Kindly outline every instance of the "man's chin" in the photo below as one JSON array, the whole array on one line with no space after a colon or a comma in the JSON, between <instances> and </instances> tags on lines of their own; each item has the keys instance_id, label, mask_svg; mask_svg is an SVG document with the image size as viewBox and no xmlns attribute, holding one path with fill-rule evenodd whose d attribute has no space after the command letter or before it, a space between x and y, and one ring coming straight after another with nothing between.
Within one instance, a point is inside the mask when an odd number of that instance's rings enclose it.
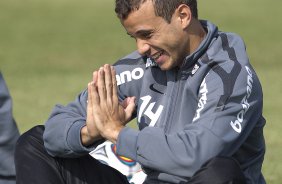
<instances>
[{"instance_id":1,"label":"man's chin","mask_svg":"<svg viewBox=\"0 0 282 184\"><path fill-rule=\"evenodd\" d=\"M163 65L159 65L159 68L164 71L171 70L173 67L165 65L164 63Z\"/></svg>"}]
</instances>

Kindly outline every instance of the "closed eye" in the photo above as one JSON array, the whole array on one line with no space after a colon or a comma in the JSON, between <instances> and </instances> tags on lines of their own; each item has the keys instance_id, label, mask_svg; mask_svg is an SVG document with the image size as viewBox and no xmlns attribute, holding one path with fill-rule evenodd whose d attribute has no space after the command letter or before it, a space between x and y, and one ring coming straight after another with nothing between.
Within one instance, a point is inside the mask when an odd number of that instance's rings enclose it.
<instances>
[{"instance_id":1,"label":"closed eye","mask_svg":"<svg viewBox=\"0 0 282 184\"><path fill-rule=\"evenodd\" d=\"M152 37L152 33L151 32L149 33L145 32L147 33L143 33L139 34L139 37L143 39L150 39Z\"/></svg>"},{"instance_id":2,"label":"closed eye","mask_svg":"<svg viewBox=\"0 0 282 184\"><path fill-rule=\"evenodd\" d=\"M153 34L152 35L153 31L151 30L146 31L148 30L145 31L143 30L139 31L135 34L140 38L143 39L150 39L151 38Z\"/></svg>"},{"instance_id":3,"label":"closed eye","mask_svg":"<svg viewBox=\"0 0 282 184\"><path fill-rule=\"evenodd\" d=\"M129 36L135 39L138 38L146 40L151 38L153 35L153 30L140 30L138 31L133 35L129 33L127 33Z\"/></svg>"}]
</instances>

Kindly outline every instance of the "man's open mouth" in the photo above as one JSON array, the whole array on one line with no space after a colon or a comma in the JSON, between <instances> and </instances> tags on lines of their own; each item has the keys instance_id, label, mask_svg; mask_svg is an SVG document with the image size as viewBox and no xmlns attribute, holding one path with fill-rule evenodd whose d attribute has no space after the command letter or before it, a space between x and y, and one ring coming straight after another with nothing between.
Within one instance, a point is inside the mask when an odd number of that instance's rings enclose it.
<instances>
[{"instance_id":1,"label":"man's open mouth","mask_svg":"<svg viewBox=\"0 0 282 184\"><path fill-rule=\"evenodd\" d=\"M151 56L152 59L156 61L164 52L163 50L160 51Z\"/></svg>"}]
</instances>

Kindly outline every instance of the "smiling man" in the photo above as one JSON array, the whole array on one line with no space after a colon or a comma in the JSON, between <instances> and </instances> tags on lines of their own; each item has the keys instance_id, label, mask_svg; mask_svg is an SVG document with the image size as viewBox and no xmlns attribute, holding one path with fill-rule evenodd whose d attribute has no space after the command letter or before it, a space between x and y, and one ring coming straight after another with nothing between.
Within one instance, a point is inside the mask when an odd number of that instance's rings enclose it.
<instances>
[{"instance_id":1,"label":"smiling man","mask_svg":"<svg viewBox=\"0 0 282 184\"><path fill-rule=\"evenodd\" d=\"M160 16L156 16L155 12L155 8L152 1L145 1L138 9L138 11L134 11L130 10L130 15L125 14L128 12L123 12L122 7L117 6L116 9L119 17L128 34L136 40L137 47L139 54L146 56L154 60L162 70L168 70L177 67L181 67L184 61L185 57L196 50L207 33L196 18L193 18L192 11L196 12L196 2L191 1L193 5L193 10L184 4L179 4L174 13L166 19ZM155 2L160 4L168 2ZM172 5L174 3L171 3L166 6ZM163 7L155 7L159 9Z\"/></svg>"},{"instance_id":2,"label":"smiling man","mask_svg":"<svg viewBox=\"0 0 282 184\"><path fill-rule=\"evenodd\" d=\"M198 19L197 0L116 0L116 6L115 10L128 35L136 40L137 50L116 62L113 66L106 64L98 70L93 72L93 80L89 82L87 90L80 94L75 101L65 106L56 106L44 127L38 126L25 133L18 142L16 154L17 183L128 183L124 176L113 169L98 162L87 154L107 139L116 144L116 152L120 155L133 159L140 163L147 176L144 183L148 184L163 183L200 183L205 184L212 183L265 184L261 169L265 151L263 132L265 121L262 115L262 91L259 80L248 59L243 41L237 34L219 31L211 22ZM126 127L127 123L133 118L137 119L139 130Z\"/></svg>"}]
</instances>

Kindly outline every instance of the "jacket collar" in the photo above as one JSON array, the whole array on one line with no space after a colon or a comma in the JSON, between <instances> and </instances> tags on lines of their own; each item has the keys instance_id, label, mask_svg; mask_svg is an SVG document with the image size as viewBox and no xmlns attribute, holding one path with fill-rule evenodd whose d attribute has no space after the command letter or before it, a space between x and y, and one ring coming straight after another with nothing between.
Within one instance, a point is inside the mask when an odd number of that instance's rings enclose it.
<instances>
[{"instance_id":1,"label":"jacket collar","mask_svg":"<svg viewBox=\"0 0 282 184\"><path fill-rule=\"evenodd\" d=\"M197 49L192 53L186 57L181 68L182 70L186 70L190 68L195 65L195 64L201 56L202 57L207 50L210 45L212 41L218 34L218 28L212 23L208 21L204 20L200 20L201 23L204 28L207 32L207 34L203 41L202 41Z\"/></svg>"}]
</instances>

